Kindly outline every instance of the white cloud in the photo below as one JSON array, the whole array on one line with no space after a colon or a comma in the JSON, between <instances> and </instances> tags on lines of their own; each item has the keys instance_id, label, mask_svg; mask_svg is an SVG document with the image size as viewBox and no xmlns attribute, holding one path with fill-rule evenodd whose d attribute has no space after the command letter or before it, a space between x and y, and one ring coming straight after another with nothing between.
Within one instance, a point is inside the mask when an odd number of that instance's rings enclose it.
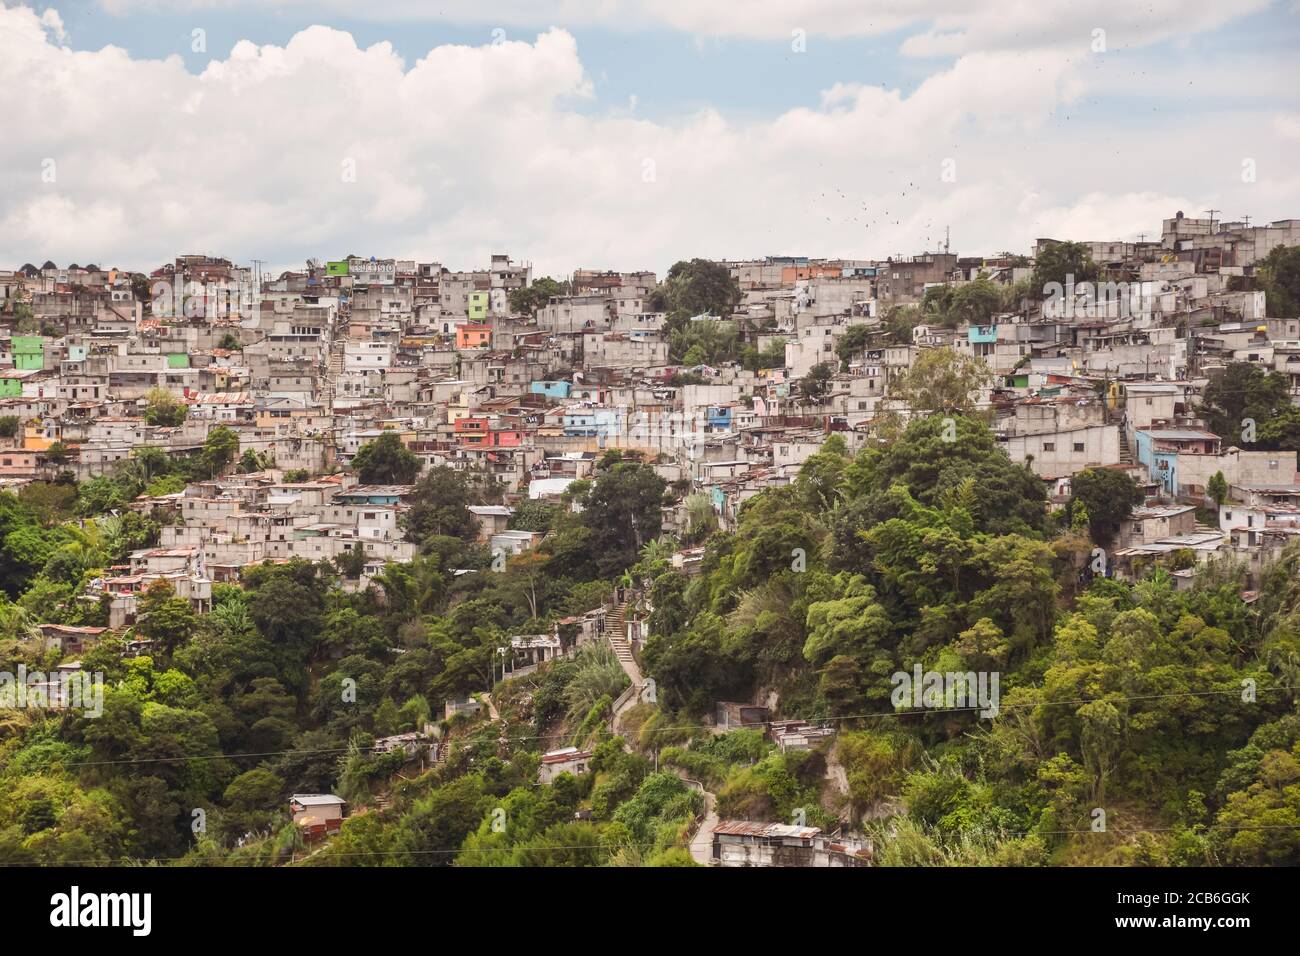
<instances>
[{"instance_id":1,"label":"white cloud","mask_svg":"<svg viewBox=\"0 0 1300 956\"><path fill-rule=\"evenodd\" d=\"M678 257L793 253L874 257L933 249L951 226L954 249L968 254L1025 248L1040 234L1119 239L1154 230L1175 209L1217 208L1262 219L1296 215L1300 184L1291 158L1294 115L1276 111L1126 115L1101 126L1069 119L1072 105L1101 83L1090 62L1041 47L968 52L932 73L910 93L844 82L826 91L818 102L765 119L738 123L709 108L671 121L652 121L622 107L591 111L592 86L573 36L559 28L493 46L439 46L408 64L386 42L360 49L349 34L318 25L299 32L282 47L242 41L195 76L178 57L142 61L117 48L78 53L61 46L56 22L24 9L0 8L0 87L7 92L6 140L0 166L0 265L48 259L152 267L180 252L206 252L293 266L308 256L392 255L442 261L454 268L480 267L492 252L507 252L555 275L579 266L664 268ZM1259 181L1241 183L1241 161L1255 159ZM685 8L661 2L658 15L686 17ZM41 180L46 159L56 161L54 182Z\"/></svg>"},{"instance_id":2,"label":"white cloud","mask_svg":"<svg viewBox=\"0 0 1300 956\"><path fill-rule=\"evenodd\" d=\"M594 26L632 30L659 25L705 37L790 38L793 30L822 35L876 36L905 28L923 28L923 33L907 41L905 53L950 56L978 49L1015 49L1039 47L1088 49L1094 29L1105 29L1112 48L1133 47L1211 29L1233 19L1268 7L1272 0L1238 0L1232 5L1213 0L1093 0L1085 5L1064 0L746 0L730 3L719 0L496 0L490 4L479 0L370 0L364 4L351 0L100 0L101 7L116 14L167 9L215 10L248 7L277 7L318 17L345 15L383 22L430 19L452 22L536 28Z\"/></svg>"},{"instance_id":3,"label":"white cloud","mask_svg":"<svg viewBox=\"0 0 1300 956\"><path fill-rule=\"evenodd\" d=\"M1300 113L1283 113L1275 116L1273 120L1274 129L1280 137L1293 141L1300 141Z\"/></svg>"}]
</instances>

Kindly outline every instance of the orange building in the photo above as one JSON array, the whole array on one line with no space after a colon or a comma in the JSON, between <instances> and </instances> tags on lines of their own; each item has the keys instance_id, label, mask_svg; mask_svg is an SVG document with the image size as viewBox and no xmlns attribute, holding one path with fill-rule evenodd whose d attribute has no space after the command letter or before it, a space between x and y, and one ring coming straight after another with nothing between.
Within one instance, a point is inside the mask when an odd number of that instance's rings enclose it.
<instances>
[{"instance_id":1,"label":"orange building","mask_svg":"<svg viewBox=\"0 0 1300 956\"><path fill-rule=\"evenodd\" d=\"M476 323L466 323L456 326L456 348L461 349L487 348L491 346L492 326L488 324Z\"/></svg>"}]
</instances>

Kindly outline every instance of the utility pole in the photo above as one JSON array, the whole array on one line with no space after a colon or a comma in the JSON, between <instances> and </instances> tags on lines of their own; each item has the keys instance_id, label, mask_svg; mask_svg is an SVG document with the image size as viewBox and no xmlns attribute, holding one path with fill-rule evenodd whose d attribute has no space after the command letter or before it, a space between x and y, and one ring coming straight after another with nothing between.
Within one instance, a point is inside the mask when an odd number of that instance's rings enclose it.
<instances>
[{"instance_id":1,"label":"utility pole","mask_svg":"<svg viewBox=\"0 0 1300 956\"><path fill-rule=\"evenodd\" d=\"M1209 214L1210 220L1210 231L1213 235L1215 222L1215 214L1220 212L1223 210L1211 208L1211 209L1204 210Z\"/></svg>"}]
</instances>

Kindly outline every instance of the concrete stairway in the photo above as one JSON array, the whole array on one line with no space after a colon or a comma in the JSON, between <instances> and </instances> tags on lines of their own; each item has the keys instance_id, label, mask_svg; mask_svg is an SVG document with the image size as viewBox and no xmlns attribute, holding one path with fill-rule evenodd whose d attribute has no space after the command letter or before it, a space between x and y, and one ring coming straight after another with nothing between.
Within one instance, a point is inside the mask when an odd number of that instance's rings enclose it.
<instances>
[{"instance_id":1,"label":"concrete stairway","mask_svg":"<svg viewBox=\"0 0 1300 956\"><path fill-rule=\"evenodd\" d=\"M1119 429L1119 459L1121 464L1130 465L1134 464L1134 458L1130 447L1126 429L1122 425Z\"/></svg>"},{"instance_id":2,"label":"concrete stairway","mask_svg":"<svg viewBox=\"0 0 1300 956\"><path fill-rule=\"evenodd\" d=\"M605 617L605 636L621 665L627 670L629 664L635 667L635 663L629 642L626 637L626 621L627 603L623 602Z\"/></svg>"}]
</instances>

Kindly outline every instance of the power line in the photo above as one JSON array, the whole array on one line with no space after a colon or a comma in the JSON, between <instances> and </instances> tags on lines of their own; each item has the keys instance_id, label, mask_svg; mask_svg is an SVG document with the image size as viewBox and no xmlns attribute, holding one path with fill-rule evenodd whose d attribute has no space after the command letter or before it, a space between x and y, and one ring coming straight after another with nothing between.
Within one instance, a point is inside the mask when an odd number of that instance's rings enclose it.
<instances>
[{"instance_id":1,"label":"power line","mask_svg":"<svg viewBox=\"0 0 1300 956\"><path fill-rule=\"evenodd\" d=\"M399 856L429 857L470 854L507 854L520 850L529 853L630 848L689 849L691 844L677 841L664 845L647 841L626 842L608 845L594 841L582 844L530 846L525 843L499 847L471 847L412 850L401 849L342 851L330 851L327 844L300 860L294 858L284 862L291 863L305 862L318 852L329 858L373 857L380 858ZM1196 829L1192 827L1165 826L1159 827L1108 827L1103 830L1088 828L1041 830L998 830L982 827L956 831L962 835L991 836L1001 838L1020 838L1036 835L1042 836L1165 833ZM124 857L105 859L60 860L57 865L74 865L169 864L182 862L186 857ZM1209 824L1206 829L1233 832L1296 830L1300 828L1298 824L1227 825ZM266 865L263 861L254 859L244 863L225 860L217 868ZM8 862L0 867L28 868L50 866L44 862Z\"/></svg>"},{"instance_id":2,"label":"power line","mask_svg":"<svg viewBox=\"0 0 1300 956\"><path fill-rule=\"evenodd\" d=\"M933 715L978 713L988 709L981 706L973 706L852 714L828 715L803 718L789 718L739 723L735 729L754 729L792 722L802 722L810 724L884 718L923 717ZM222 754L188 755L169 757L137 758L69 762L67 767L161 763L194 760L245 759L255 757L313 755L351 752L353 747L300 749ZM1222 696L1240 696L1243 688L1235 687L1231 689L1144 695L1110 696L1053 701L1028 701L1018 707L1013 704L998 707L998 716L1009 710L1031 709L1039 707L1081 705L1100 701L1117 703L1123 702ZM509 743L573 738L574 734L569 733L505 736L505 741ZM698 731L705 728L700 723L651 728L654 733ZM1257 693L1293 691L1289 684L1255 689ZM472 749L476 744L451 741L460 753ZM374 748L359 748L365 752L374 752ZM483 726L491 727L491 721Z\"/></svg>"}]
</instances>

